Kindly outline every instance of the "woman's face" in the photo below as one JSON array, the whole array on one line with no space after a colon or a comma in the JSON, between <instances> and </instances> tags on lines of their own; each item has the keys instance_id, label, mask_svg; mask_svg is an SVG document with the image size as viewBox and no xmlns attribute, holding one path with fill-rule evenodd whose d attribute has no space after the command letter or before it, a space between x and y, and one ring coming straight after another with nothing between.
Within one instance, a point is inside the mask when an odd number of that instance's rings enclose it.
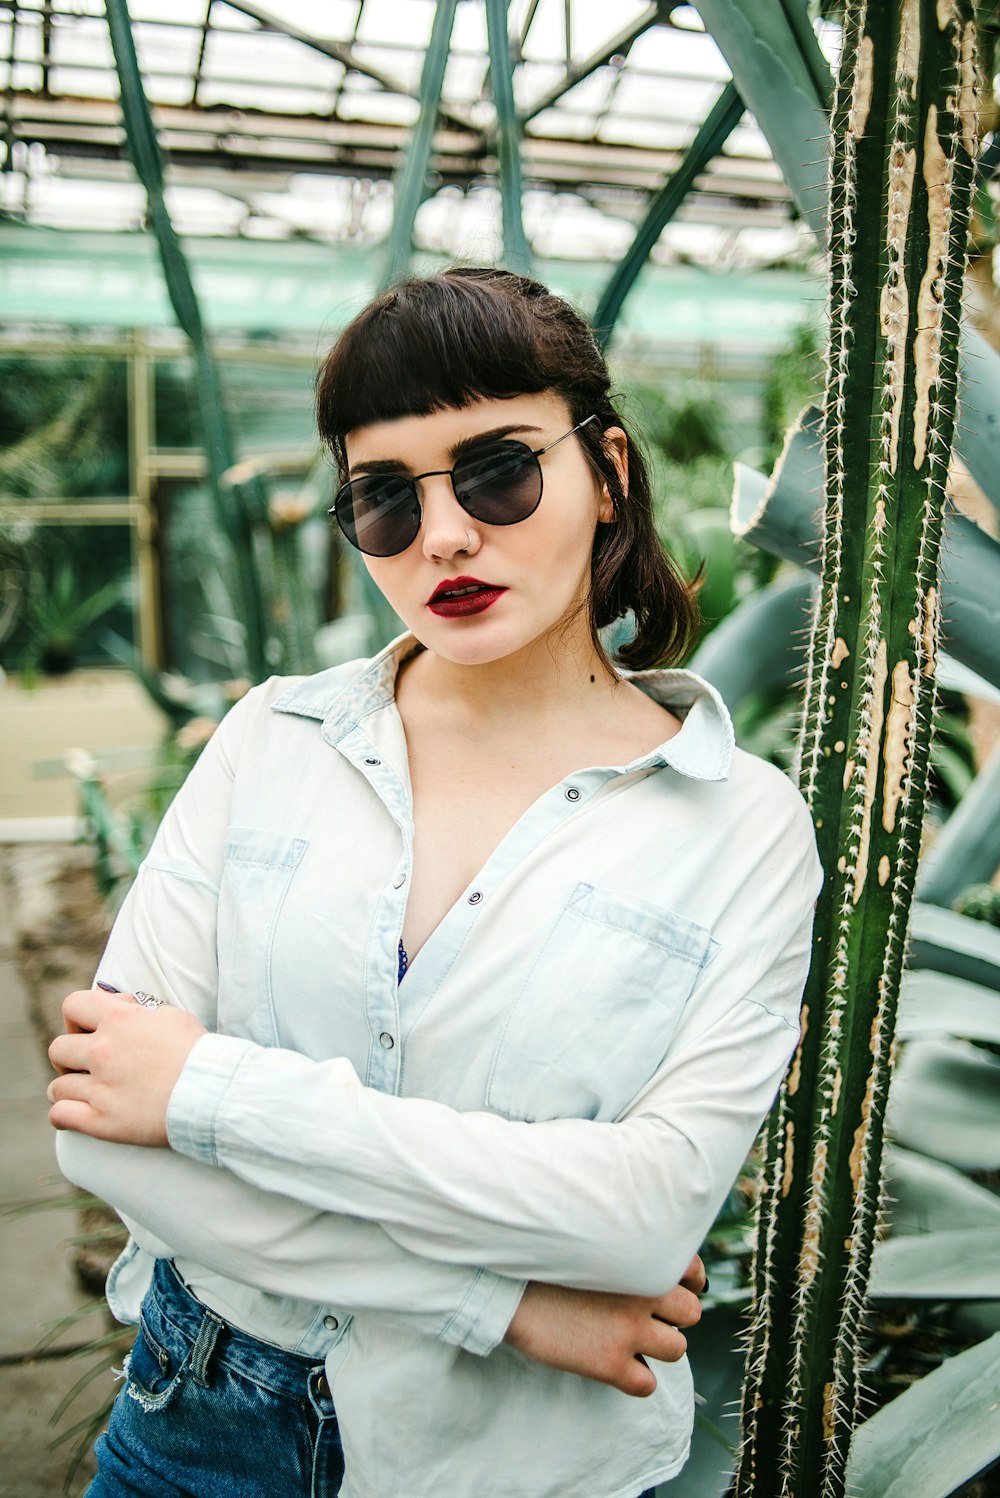
<instances>
[{"instance_id":1,"label":"woman's face","mask_svg":"<svg viewBox=\"0 0 1000 1498\"><path fill-rule=\"evenodd\" d=\"M457 502L448 473L422 479L417 485L423 513L420 532L406 550L392 557L363 557L374 581L415 637L436 654L457 664L482 664L514 654L554 631L579 609L589 592L592 543L598 522L613 520L612 501L591 471L575 434L539 458L543 479L541 502L529 518L511 525L490 525L473 518ZM484 399L468 407L372 423L348 433L345 444L352 478L366 471L366 464L392 462L410 476L454 467L456 446L478 436L512 438L537 451L569 432L574 423L562 398L548 392L505 399ZM626 437L618 428L606 434L624 485ZM584 609L569 627L589 637L589 623Z\"/></svg>"}]
</instances>

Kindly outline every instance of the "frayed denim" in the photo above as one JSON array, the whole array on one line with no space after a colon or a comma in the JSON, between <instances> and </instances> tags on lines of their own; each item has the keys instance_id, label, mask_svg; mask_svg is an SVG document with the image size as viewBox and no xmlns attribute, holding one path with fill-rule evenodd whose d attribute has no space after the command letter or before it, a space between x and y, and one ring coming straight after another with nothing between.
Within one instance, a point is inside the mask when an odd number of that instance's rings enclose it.
<instances>
[{"instance_id":1,"label":"frayed denim","mask_svg":"<svg viewBox=\"0 0 1000 1498\"><path fill-rule=\"evenodd\" d=\"M107 1431L97 1441L98 1471L86 1498L322 1498L336 1498L343 1480L343 1458L337 1421L322 1362L274 1347L235 1328L199 1303L186 1289L170 1262L158 1259L151 1289L143 1304L139 1331L124 1368L124 1385L114 1405Z\"/></svg>"}]
</instances>

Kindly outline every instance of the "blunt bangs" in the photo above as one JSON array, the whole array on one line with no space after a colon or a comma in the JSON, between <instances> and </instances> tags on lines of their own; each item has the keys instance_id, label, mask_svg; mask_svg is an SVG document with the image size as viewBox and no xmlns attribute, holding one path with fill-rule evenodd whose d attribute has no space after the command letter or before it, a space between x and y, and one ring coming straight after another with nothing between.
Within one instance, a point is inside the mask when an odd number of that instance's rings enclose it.
<instances>
[{"instance_id":1,"label":"blunt bangs","mask_svg":"<svg viewBox=\"0 0 1000 1498\"><path fill-rule=\"evenodd\" d=\"M345 329L328 358L316 385L319 434L332 452L342 479L346 476L345 436L360 426L403 417L467 407L478 400L552 391L565 396L566 337L554 312L567 306L537 282L505 271L460 268L426 279L410 278L372 302Z\"/></svg>"}]
</instances>

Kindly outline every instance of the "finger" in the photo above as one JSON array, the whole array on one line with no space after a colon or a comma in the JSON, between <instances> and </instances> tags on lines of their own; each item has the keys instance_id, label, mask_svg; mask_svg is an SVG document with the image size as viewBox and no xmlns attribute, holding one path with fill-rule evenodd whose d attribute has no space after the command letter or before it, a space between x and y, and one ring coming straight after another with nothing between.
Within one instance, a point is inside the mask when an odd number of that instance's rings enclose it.
<instances>
[{"instance_id":1,"label":"finger","mask_svg":"<svg viewBox=\"0 0 1000 1498\"><path fill-rule=\"evenodd\" d=\"M703 1261L699 1254L695 1254L679 1283L686 1288L697 1294L704 1294L708 1287L708 1278Z\"/></svg>"},{"instance_id":2,"label":"finger","mask_svg":"<svg viewBox=\"0 0 1000 1498\"><path fill-rule=\"evenodd\" d=\"M702 1307L699 1298L691 1291L679 1286L652 1304L651 1312L652 1318L664 1321L674 1326L687 1327L697 1325L702 1315Z\"/></svg>"},{"instance_id":3,"label":"finger","mask_svg":"<svg viewBox=\"0 0 1000 1498\"><path fill-rule=\"evenodd\" d=\"M95 1029L103 1016L116 1007L121 1007L124 1001L121 997L96 990L84 990L71 993L63 1000L62 1011L68 1029L76 1028L86 1031L91 1031Z\"/></svg>"},{"instance_id":4,"label":"finger","mask_svg":"<svg viewBox=\"0 0 1000 1498\"><path fill-rule=\"evenodd\" d=\"M46 1091L47 1098L52 1105L61 1100L89 1101L92 1092L93 1080L88 1072L67 1072L50 1083Z\"/></svg>"},{"instance_id":5,"label":"finger","mask_svg":"<svg viewBox=\"0 0 1000 1498\"><path fill-rule=\"evenodd\" d=\"M48 1055L53 1068L60 1073L89 1070L88 1057L91 1041L91 1031L78 1031L73 1033L57 1036L49 1046Z\"/></svg>"},{"instance_id":6,"label":"finger","mask_svg":"<svg viewBox=\"0 0 1000 1498\"><path fill-rule=\"evenodd\" d=\"M653 1372L640 1354L636 1354L617 1378L612 1380L613 1386L634 1397L644 1398L653 1393L657 1385L657 1380Z\"/></svg>"},{"instance_id":7,"label":"finger","mask_svg":"<svg viewBox=\"0 0 1000 1498\"><path fill-rule=\"evenodd\" d=\"M676 1327L660 1322L657 1318L653 1318L657 1324L643 1344L642 1350L645 1355L658 1361L671 1363L679 1361L686 1353L688 1346L686 1337Z\"/></svg>"},{"instance_id":8,"label":"finger","mask_svg":"<svg viewBox=\"0 0 1000 1498\"><path fill-rule=\"evenodd\" d=\"M97 1119L90 1105L80 1100L60 1100L49 1109L49 1122L58 1130L65 1130L95 1135L97 1131Z\"/></svg>"}]
</instances>

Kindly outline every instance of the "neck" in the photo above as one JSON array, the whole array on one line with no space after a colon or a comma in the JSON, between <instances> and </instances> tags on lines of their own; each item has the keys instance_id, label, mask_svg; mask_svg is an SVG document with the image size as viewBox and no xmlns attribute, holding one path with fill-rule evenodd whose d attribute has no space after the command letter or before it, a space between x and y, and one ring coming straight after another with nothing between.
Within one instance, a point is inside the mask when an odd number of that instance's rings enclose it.
<instances>
[{"instance_id":1,"label":"neck","mask_svg":"<svg viewBox=\"0 0 1000 1498\"><path fill-rule=\"evenodd\" d=\"M529 718L537 725L542 715L565 719L568 714L597 709L617 686L617 679L597 653L589 632L566 632L561 636L556 633L532 642L522 650L499 660L473 665L458 664L425 650L416 662L421 695L444 710L451 709L473 716L478 723L499 721L507 725Z\"/></svg>"}]
</instances>

